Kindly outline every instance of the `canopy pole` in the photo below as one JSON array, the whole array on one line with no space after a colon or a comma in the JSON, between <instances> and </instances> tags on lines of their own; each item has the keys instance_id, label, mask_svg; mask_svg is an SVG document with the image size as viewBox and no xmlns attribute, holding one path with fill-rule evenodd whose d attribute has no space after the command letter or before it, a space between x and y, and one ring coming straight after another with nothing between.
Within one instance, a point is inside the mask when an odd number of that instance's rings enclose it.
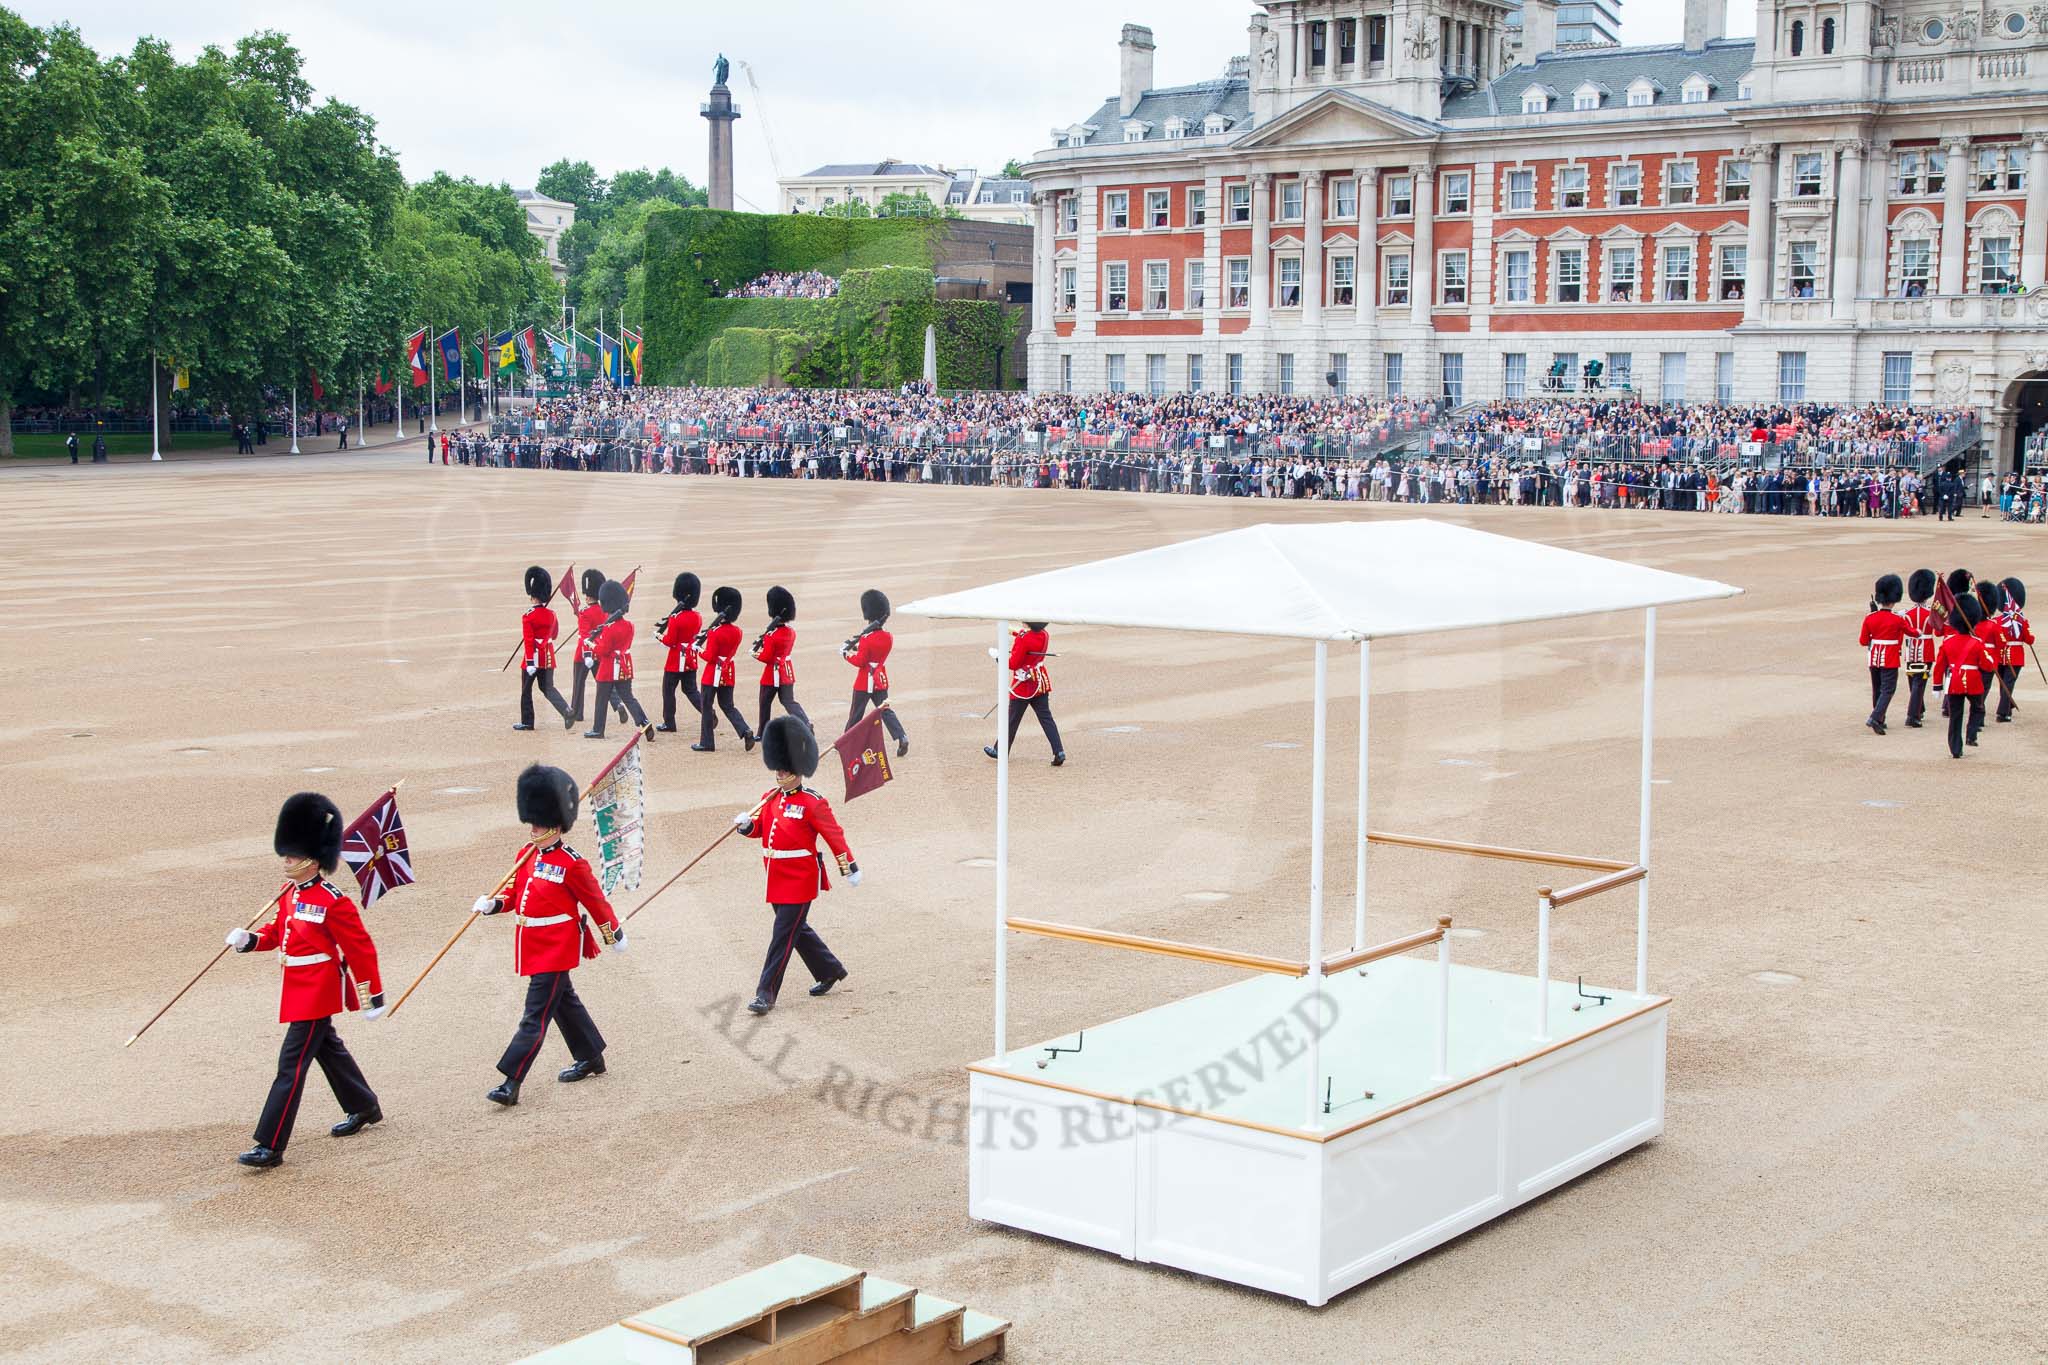
<instances>
[{"instance_id":1,"label":"canopy pole","mask_svg":"<svg viewBox=\"0 0 2048 1365\"><path fill-rule=\"evenodd\" d=\"M1357 801L1357 842L1355 868L1355 900L1352 951L1360 951L1366 946L1366 924L1368 897L1367 880L1369 768L1369 739L1370 639L1359 643L1359 691Z\"/></svg>"},{"instance_id":2,"label":"canopy pole","mask_svg":"<svg viewBox=\"0 0 2048 1365\"><path fill-rule=\"evenodd\" d=\"M1007 918L1009 842L1009 751L1005 702L1010 692L1007 646L1010 638L1006 621L997 621L996 660L997 700L996 711L996 796L994 1006L995 1056L999 1063L1006 1057L1007 967Z\"/></svg>"},{"instance_id":3,"label":"canopy pole","mask_svg":"<svg viewBox=\"0 0 2048 1365\"><path fill-rule=\"evenodd\" d=\"M1646 869L1650 866L1652 763L1656 629L1656 607L1645 609L1639 825L1638 864ZM1640 997L1647 995L1649 916L1649 879L1647 875L1638 882L1636 972L1635 992Z\"/></svg>"},{"instance_id":4,"label":"canopy pole","mask_svg":"<svg viewBox=\"0 0 2048 1365\"><path fill-rule=\"evenodd\" d=\"M1311 1017L1308 1023L1308 1127L1320 1126L1320 1095L1323 1088L1319 1043L1323 1025L1323 904L1325 844L1325 795L1328 675L1328 642L1318 639L1315 648L1310 881L1308 947Z\"/></svg>"}]
</instances>

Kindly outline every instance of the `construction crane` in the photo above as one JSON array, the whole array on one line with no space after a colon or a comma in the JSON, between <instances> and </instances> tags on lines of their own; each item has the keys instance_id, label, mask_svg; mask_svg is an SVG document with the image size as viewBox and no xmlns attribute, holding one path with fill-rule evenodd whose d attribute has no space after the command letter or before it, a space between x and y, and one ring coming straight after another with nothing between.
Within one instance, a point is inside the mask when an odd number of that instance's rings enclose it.
<instances>
[{"instance_id":1,"label":"construction crane","mask_svg":"<svg viewBox=\"0 0 2048 1365\"><path fill-rule=\"evenodd\" d=\"M765 98L756 78L754 70L749 62L742 60L737 62L745 75L750 88L773 168L778 181L784 178L779 156L765 106Z\"/></svg>"}]
</instances>

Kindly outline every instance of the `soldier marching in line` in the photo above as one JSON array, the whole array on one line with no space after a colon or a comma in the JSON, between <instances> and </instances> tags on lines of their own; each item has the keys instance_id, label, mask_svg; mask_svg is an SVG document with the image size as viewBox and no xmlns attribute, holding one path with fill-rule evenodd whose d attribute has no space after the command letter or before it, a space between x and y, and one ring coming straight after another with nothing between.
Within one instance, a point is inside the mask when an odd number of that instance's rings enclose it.
<instances>
[{"instance_id":1,"label":"soldier marching in line","mask_svg":"<svg viewBox=\"0 0 2048 1365\"><path fill-rule=\"evenodd\" d=\"M605 623L606 615L598 599L606 579L601 570L586 568L580 577L584 600L576 615L577 642L574 651L571 700L574 723L585 721L584 701L586 681L591 670L586 661L596 632Z\"/></svg>"},{"instance_id":2,"label":"soldier marching in line","mask_svg":"<svg viewBox=\"0 0 2048 1365\"><path fill-rule=\"evenodd\" d=\"M2003 613L2006 604L2004 589L2000 583L1987 577L1976 580L1973 589L1982 610L1982 619L1975 625L1974 633L1985 642L1993 667L1991 675L1987 679L1987 694L1992 681L1996 681L2000 694L1999 715L2009 722L2012 705L2010 683L2002 666L2008 655L2012 643L2005 625Z\"/></svg>"},{"instance_id":3,"label":"soldier marching in line","mask_svg":"<svg viewBox=\"0 0 2048 1365\"><path fill-rule=\"evenodd\" d=\"M893 708L888 706L889 678L886 663L893 647L893 635L885 628L891 609L889 598L877 588L862 592L860 607L865 623L861 633L845 642L841 656L856 669L847 729L851 730L864 714L871 703L882 710L884 726L897 742L897 757L907 756L908 744L906 732Z\"/></svg>"},{"instance_id":4,"label":"soldier marching in line","mask_svg":"<svg viewBox=\"0 0 2048 1365\"><path fill-rule=\"evenodd\" d=\"M1866 720L1867 727L1880 736L1886 734L1887 711L1896 690L1898 674L1908 630L1906 619L1894 609L1903 596L1903 584L1897 574L1885 574L1876 581L1869 614L1863 620L1858 643L1867 648L1873 708Z\"/></svg>"},{"instance_id":5,"label":"soldier marching in line","mask_svg":"<svg viewBox=\"0 0 2048 1365\"><path fill-rule=\"evenodd\" d=\"M228 931L225 942L238 953L276 949L282 968L279 1020L287 1025L275 1076L254 1135L255 1146L236 1158L244 1166L267 1169L281 1164L304 1092L308 1063L318 1063L345 1115L329 1132L338 1137L352 1135L384 1118L377 1097L333 1026L334 1015L361 1009L369 1021L385 1013L377 953L354 902L324 877L338 867L343 833L342 815L331 799L316 793L297 793L282 803L272 843L290 883L278 893L275 917L254 932L240 927Z\"/></svg>"},{"instance_id":6,"label":"soldier marching in line","mask_svg":"<svg viewBox=\"0 0 2048 1365\"><path fill-rule=\"evenodd\" d=\"M569 1084L605 1072L605 1042L570 979L579 962L598 956L598 934L612 951L626 950L626 935L589 862L562 840L576 821L580 797L575 781L561 769L534 764L520 774L516 789L516 816L529 826L530 853L524 851L505 897L478 897L472 913L489 916L509 908L514 912L514 969L529 980L522 1019L497 1068L505 1079L485 1097L507 1107L518 1104L521 1086L553 1021L571 1053L572 1065L558 1073L558 1080ZM594 934L585 914L597 922Z\"/></svg>"},{"instance_id":7,"label":"soldier marching in line","mask_svg":"<svg viewBox=\"0 0 2048 1365\"><path fill-rule=\"evenodd\" d=\"M596 697L592 729L585 732L585 738L604 738L608 705L618 710L622 719L628 715L652 743L654 730L632 689L634 671L631 650L636 629L626 617L630 607L630 596L623 583L607 580L600 589L599 602L606 616L589 643L586 661L596 676Z\"/></svg>"},{"instance_id":8,"label":"soldier marching in line","mask_svg":"<svg viewBox=\"0 0 2048 1365\"><path fill-rule=\"evenodd\" d=\"M810 727L792 716L778 716L762 732L764 762L777 781L755 809L733 817L741 835L760 838L766 876L766 899L775 912L772 935L750 1012L763 1015L775 1006L791 951L799 955L815 980L809 994L822 997L849 973L807 921L816 896L831 886L817 842L823 839L851 887L861 883L861 872L826 798L802 783L818 769L819 748Z\"/></svg>"},{"instance_id":9,"label":"soldier marching in line","mask_svg":"<svg viewBox=\"0 0 2048 1365\"><path fill-rule=\"evenodd\" d=\"M1058 729L1051 713L1049 696L1052 686L1044 661L1050 655L1047 623L1026 621L1022 630L1014 632L1008 663L1010 678L1007 741L1012 747L1023 714L1028 708L1036 715L1053 753L1051 767L1064 765L1065 755ZM992 759L998 756L995 745L984 745L984 754ZM991 658L1002 658L992 646L989 652Z\"/></svg>"},{"instance_id":10,"label":"soldier marching in line","mask_svg":"<svg viewBox=\"0 0 2048 1365\"><path fill-rule=\"evenodd\" d=\"M2014 691L2027 659L2026 646L2036 643L2024 611L2026 597L2024 583L2016 577L2007 577L2001 581L2004 606L2001 616L2001 624L2007 637L2006 651L2000 661L2001 698L1995 718L2001 722L2010 722L2015 708Z\"/></svg>"},{"instance_id":11,"label":"soldier marching in line","mask_svg":"<svg viewBox=\"0 0 2048 1365\"><path fill-rule=\"evenodd\" d=\"M722 712L740 736L747 752L751 752L758 738L734 705L735 659L743 633L735 622L742 608L742 596L736 588L721 585L712 595L713 621L697 639L702 663L700 709L700 740L691 746L694 752L713 752L717 713Z\"/></svg>"},{"instance_id":12,"label":"soldier marching in line","mask_svg":"<svg viewBox=\"0 0 2048 1365\"><path fill-rule=\"evenodd\" d=\"M1973 633L1982 620L1982 605L1975 596L1960 594L1950 618L1951 633L1944 638L1935 656L1931 686L1944 694L1944 713L1948 720L1948 743L1953 758L1962 759L1965 743L1975 747L1984 721L1987 680L1996 666L1983 639Z\"/></svg>"},{"instance_id":13,"label":"soldier marching in line","mask_svg":"<svg viewBox=\"0 0 2048 1365\"><path fill-rule=\"evenodd\" d=\"M676 695L679 688L694 710L701 712L705 703L697 684L698 653L696 639L702 629L702 617L695 609L701 593L701 582L696 574L685 572L677 575L672 590L675 607L658 625L658 639L669 648L663 675L662 694L663 721L656 729L669 733L676 733Z\"/></svg>"},{"instance_id":14,"label":"soldier marching in line","mask_svg":"<svg viewBox=\"0 0 2048 1365\"><path fill-rule=\"evenodd\" d=\"M572 729L575 722L569 705L554 685L556 662L555 640L559 630L559 621L551 606L554 588L552 577L546 568L536 565L528 568L525 575L525 590L532 604L522 617L522 678L519 722L513 728L518 731L531 731L534 727L533 693L537 688L561 717L566 729Z\"/></svg>"},{"instance_id":15,"label":"soldier marching in line","mask_svg":"<svg viewBox=\"0 0 2048 1365\"><path fill-rule=\"evenodd\" d=\"M1936 591L1937 577L1932 569L1920 568L1911 573L1907 586L1913 606L1904 613L1907 626L1904 664L1907 676L1909 694L1905 724L1910 728L1921 728L1925 710L1925 696L1928 677L1941 636L1946 633L1946 626L1940 614L1927 604Z\"/></svg>"},{"instance_id":16,"label":"soldier marching in line","mask_svg":"<svg viewBox=\"0 0 2048 1365\"><path fill-rule=\"evenodd\" d=\"M773 701L779 699L785 711L810 726L807 714L794 694L793 629L789 624L794 618L796 607L792 593L777 584L767 591L766 600L770 615L769 623L753 646L752 657L764 664L760 682L758 731L765 733Z\"/></svg>"}]
</instances>

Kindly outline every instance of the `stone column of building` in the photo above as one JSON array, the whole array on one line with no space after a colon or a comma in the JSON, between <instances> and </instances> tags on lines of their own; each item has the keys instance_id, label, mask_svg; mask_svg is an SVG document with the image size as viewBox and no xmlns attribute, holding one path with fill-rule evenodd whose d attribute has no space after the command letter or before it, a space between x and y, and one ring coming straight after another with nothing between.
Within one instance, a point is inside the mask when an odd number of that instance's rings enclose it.
<instances>
[{"instance_id":1,"label":"stone column of building","mask_svg":"<svg viewBox=\"0 0 2048 1365\"><path fill-rule=\"evenodd\" d=\"M2029 290L2040 289L2048 280L2048 131L2031 135L2027 181L2026 220L2024 225L2021 264L2022 283Z\"/></svg>"},{"instance_id":2,"label":"stone column of building","mask_svg":"<svg viewBox=\"0 0 2048 1365\"><path fill-rule=\"evenodd\" d=\"M1271 289L1270 273L1271 263L1271 195L1272 177L1269 173L1259 172L1251 175L1252 202L1251 275L1251 311L1250 326L1254 332L1263 333L1270 321Z\"/></svg>"},{"instance_id":3,"label":"stone column of building","mask_svg":"<svg viewBox=\"0 0 2048 1365\"><path fill-rule=\"evenodd\" d=\"M1862 238L1864 145L1858 140L1839 144L1840 157L1837 169L1836 217L1833 235L1833 263L1830 274L1831 316L1835 321L1853 321L1859 285L1858 266Z\"/></svg>"},{"instance_id":4,"label":"stone column of building","mask_svg":"<svg viewBox=\"0 0 2048 1365\"><path fill-rule=\"evenodd\" d=\"M1057 282L1054 258L1055 214L1055 196L1048 191L1037 191L1032 196L1035 205L1033 287L1033 328L1041 332L1049 332L1053 325L1054 305Z\"/></svg>"},{"instance_id":5,"label":"stone column of building","mask_svg":"<svg viewBox=\"0 0 2048 1365\"><path fill-rule=\"evenodd\" d=\"M1379 190L1379 168L1367 166L1356 169L1358 234L1356 258L1354 268L1354 295L1359 319L1364 323L1368 336L1376 336L1379 296L1377 257Z\"/></svg>"},{"instance_id":6,"label":"stone column of building","mask_svg":"<svg viewBox=\"0 0 2048 1365\"><path fill-rule=\"evenodd\" d=\"M1312 329L1320 326L1322 319L1324 262L1323 236L1324 224L1324 175L1318 170L1305 170L1302 175L1304 202L1303 290L1302 323Z\"/></svg>"},{"instance_id":7,"label":"stone column of building","mask_svg":"<svg viewBox=\"0 0 2048 1365\"><path fill-rule=\"evenodd\" d=\"M1889 202L1892 179L1891 145L1880 140L1871 144L1866 159L1865 175L1868 197L1861 251L1860 291L1865 297L1880 298L1886 293L1888 286L1889 228Z\"/></svg>"},{"instance_id":8,"label":"stone column of building","mask_svg":"<svg viewBox=\"0 0 2048 1365\"><path fill-rule=\"evenodd\" d=\"M1747 150L1752 165L1749 210L1744 322L1756 322L1762 320L1771 289L1772 211L1777 191L1773 145L1753 144ZM1642 296L1647 298L1653 263L1644 262L1639 265Z\"/></svg>"},{"instance_id":9,"label":"stone column of building","mask_svg":"<svg viewBox=\"0 0 2048 1365\"><path fill-rule=\"evenodd\" d=\"M709 123L707 197L710 208L730 211L733 207L733 176L732 123L740 117L740 110L733 104L730 91L720 74L709 94L708 102L700 107L700 113ZM717 70L722 74L726 65L721 55Z\"/></svg>"},{"instance_id":10,"label":"stone column of building","mask_svg":"<svg viewBox=\"0 0 2048 1365\"><path fill-rule=\"evenodd\" d=\"M1435 167L1427 162L1412 167L1414 174L1411 273L1411 319L1426 329L1430 328L1434 299L1434 267L1433 216Z\"/></svg>"},{"instance_id":11,"label":"stone column of building","mask_svg":"<svg viewBox=\"0 0 2048 1365\"><path fill-rule=\"evenodd\" d=\"M1966 269L1966 244L1967 196L1970 176L1969 143L1959 139L1948 144L1937 292L1943 295L1957 295L1964 292Z\"/></svg>"},{"instance_id":12,"label":"stone column of building","mask_svg":"<svg viewBox=\"0 0 2048 1365\"><path fill-rule=\"evenodd\" d=\"M1075 265L1077 277L1077 294L1073 333L1076 339L1095 336L1100 296L1098 229L1100 218L1100 187L1085 182L1076 186L1073 192L1077 198L1077 228ZM1100 364L1091 351L1085 361L1076 365L1077 371L1085 364L1091 368ZM1077 391L1091 391L1076 373Z\"/></svg>"}]
</instances>

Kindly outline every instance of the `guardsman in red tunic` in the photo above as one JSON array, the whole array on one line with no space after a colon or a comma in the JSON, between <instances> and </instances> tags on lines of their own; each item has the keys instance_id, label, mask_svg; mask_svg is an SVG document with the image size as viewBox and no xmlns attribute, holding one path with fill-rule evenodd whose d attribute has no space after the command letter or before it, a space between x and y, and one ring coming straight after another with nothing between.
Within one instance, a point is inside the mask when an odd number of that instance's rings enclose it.
<instances>
[{"instance_id":1,"label":"guardsman in red tunic","mask_svg":"<svg viewBox=\"0 0 2048 1365\"><path fill-rule=\"evenodd\" d=\"M736 588L721 585L712 595L713 619L698 641L701 654L700 740L691 747L696 752L713 752L717 713L722 712L751 752L758 738L734 705L735 660L744 632L735 624L742 607L742 596Z\"/></svg>"},{"instance_id":2,"label":"guardsman in red tunic","mask_svg":"<svg viewBox=\"0 0 2048 1365\"><path fill-rule=\"evenodd\" d=\"M792 950L799 955L814 978L809 994L821 996L849 974L807 920L813 900L831 886L817 842L823 839L850 885L859 886L862 876L827 799L801 782L816 772L819 759L818 742L808 726L791 716L776 716L762 733L764 760L777 782L754 810L733 817L741 835L760 838L767 883L766 899L774 911L774 928L750 1012L762 1015L774 1007Z\"/></svg>"},{"instance_id":3,"label":"guardsman in red tunic","mask_svg":"<svg viewBox=\"0 0 2048 1365\"><path fill-rule=\"evenodd\" d=\"M796 608L792 593L779 585L770 588L765 596L771 620L753 646L752 657L764 665L760 681L758 731L766 732L772 702L779 698L785 710L809 726L808 716L794 694L794 631L788 623L793 620Z\"/></svg>"},{"instance_id":4,"label":"guardsman in red tunic","mask_svg":"<svg viewBox=\"0 0 2048 1365\"><path fill-rule=\"evenodd\" d=\"M1911 728L1921 728L1924 715L1927 680L1941 636L1947 632L1943 617L1927 604L1936 590L1937 578L1931 568L1914 570L1908 581L1908 595L1915 604L1904 613L1907 625L1904 664L1907 675L1909 694L1905 724Z\"/></svg>"},{"instance_id":5,"label":"guardsman in red tunic","mask_svg":"<svg viewBox=\"0 0 2048 1365\"><path fill-rule=\"evenodd\" d=\"M2027 658L2026 647L2036 642L2024 612L2025 590L2023 582L2015 577L2007 577L2000 582L2004 604L2000 619L2007 641L2005 652L2000 661L2001 698L1995 718L2001 722L2010 722L2015 705L2014 690Z\"/></svg>"},{"instance_id":6,"label":"guardsman in red tunic","mask_svg":"<svg viewBox=\"0 0 2048 1365\"><path fill-rule=\"evenodd\" d=\"M522 681L519 723L512 728L519 731L531 731L534 727L533 694L536 686L562 718L566 728L573 728L572 712L553 683L556 661L555 640L560 626L551 605L555 586L547 568L535 565L526 570L525 588L532 604L522 617Z\"/></svg>"},{"instance_id":7,"label":"guardsman in red tunic","mask_svg":"<svg viewBox=\"0 0 2048 1365\"><path fill-rule=\"evenodd\" d=\"M606 614L598 600L606 578L600 570L586 567L580 577L584 601L577 611L576 622L577 639L574 646L571 701L573 715L572 722L583 722L585 718L584 706L585 684L591 670L586 660L597 631L605 624Z\"/></svg>"},{"instance_id":8,"label":"guardsman in red tunic","mask_svg":"<svg viewBox=\"0 0 2048 1365\"><path fill-rule=\"evenodd\" d=\"M595 716L586 738L604 738L608 706L621 708L652 742L654 730L631 688L634 673L631 649L636 628L626 619L631 599L622 582L608 581L600 587L600 604L607 616L592 639L587 657L597 680Z\"/></svg>"},{"instance_id":9,"label":"guardsman in red tunic","mask_svg":"<svg viewBox=\"0 0 2048 1365\"><path fill-rule=\"evenodd\" d=\"M1906 618L1894 609L1903 596L1903 583L1897 574L1886 574L1876 581L1869 614L1863 620L1858 643L1867 648L1873 705L1865 724L1878 735L1886 734L1886 713L1893 697L1909 631Z\"/></svg>"},{"instance_id":10,"label":"guardsman in red tunic","mask_svg":"<svg viewBox=\"0 0 2048 1365\"><path fill-rule=\"evenodd\" d=\"M1985 642L1994 665L1993 673L1987 683L1987 695L1991 682L1996 682L2000 694L1999 713L2009 721L2012 704L2010 684L2003 667L2012 643L2004 623L2005 594L2001 583L1988 578L1980 578L1974 582L1973 590L1982 609L1982 618L1974 627L1974 633Z\"/></svg>"},{"instance_id":11,"label":"guardsman in red tunic","mask_svg":"<svg viewBox=\"0 0 2048 1365\"><path fill-rule=\"evenodd\" d=\"M663 721L658 731L676 733L676 695L679 688L694 710L701 711L704 704L696 683L697 655L696 639L702 628L701 615L695 609L701 593L701 582L696 574L686 572L678 574L673 584L674 609L658 624L658 639L669 648L663 673L662 696Z\"/></svg>"},{"instance_id":12,"label":"guardsman in red tunic","mask_svg":"<svg viewBox=\"0 0 2048 1365\"><path fill-rule=\"evenodd\" d=\"M893 636L885 627L892 610L887 596L878 589L868 589L861 595L860 606L866 624L858 635L846 641L841 656L856 670L847 729L851 729L862 717L871 703L881 709L885 727L897 743L897 757L907 756L908 742L905 730L893 709L887 706L889 683L887 660L893 647Z\"/></svg>"},{"instance_id":13,"label":"guardsman in red tunic","mask_svg":"<svg viewBox=\"0 0 2048 1365\"><path fill-rule=\"evenodd\" d=\"M1986 643L1973 632L1982 619L1982 606L1976 596L1958 596L1956 608L1950 619L1952 633L1944 638L1936 654L1932 677L1932 688L1945 693L1944 712L1948 720L1948 739L1952 756L1961 759L1965 742L1975 747L1984 721L1987 681L1996 668ZM1967 737L1965 731L1965 711L1968 715Z\"/></svg>"},{"instance_id":14,"label":"guardsman in red tunic","mask_svg":"<svg viewBox=\"0 0 2048 1365\"><path fill-rule=\"evenodd\" d=\"M1009 677L1008 744L1013 745L1021 719L1027 708L1035 713L1053 753L1051 767L1061 767L1065 760L1062 742L1050 709L1049 695L1052 685L1044 660L1050 656L1048 628L1044 622L1026 622L1022 630L1015 632L1008 661ZM986 745L983 752L990 758L998 757L995 745ZM991 647L990 657L1002 657Z\"/></svg>"},{"instance_id":15,"label":"guardsman in red tunic","mask_svg":"<svg viewBox=\"0 0 2048 1365\"><path fill-rule=\"evenodd\" d=\"M354 902L323 876L338 867L343 831L341 812L330 799L314 792L290 796L280 809L273 845L291 882L279 892L275 918L254 932L239 927L227 932L227 944L239 953L276 949L283 972L279 1019L288 1026L279 1056L277 1071L254 1136L256 1145L236 1159L245 1166L267 1168L279 1165L289 1142L311 1064L318 1063L345 1115L330 1131L335 1136L349 1136L383 1119L378 1099L332 1025L335 1014L361 1009L373 1021L385 1012L377 953Z\"/></svg>"},{"instance_id":16,"label":"guardsman in red tunic","mask_svg":"<svg viewBox=\"0 0 2048 1365\"><path fill-rule=\"evenodd\" d=\"M472 912L488 916L507 909L514 913L514 968L529 981L521 1024L497 1065L505 1080L486 1097L504 1106L517 1105L521 1086L553 1021L572 1055L572 1065L557 1074L562 1083L605 1073L605 1042L570 979L579 962L598 956L598 935L612 951L625 951L627 937L589 862L562 841L578 813L579 793L573 778L561 769L534 764L520 774L516 790L517 817L529 826L530 841L504 898L479 897ZM596 923L595 935L585 914Z\"/></svg>"}]
</instances>

